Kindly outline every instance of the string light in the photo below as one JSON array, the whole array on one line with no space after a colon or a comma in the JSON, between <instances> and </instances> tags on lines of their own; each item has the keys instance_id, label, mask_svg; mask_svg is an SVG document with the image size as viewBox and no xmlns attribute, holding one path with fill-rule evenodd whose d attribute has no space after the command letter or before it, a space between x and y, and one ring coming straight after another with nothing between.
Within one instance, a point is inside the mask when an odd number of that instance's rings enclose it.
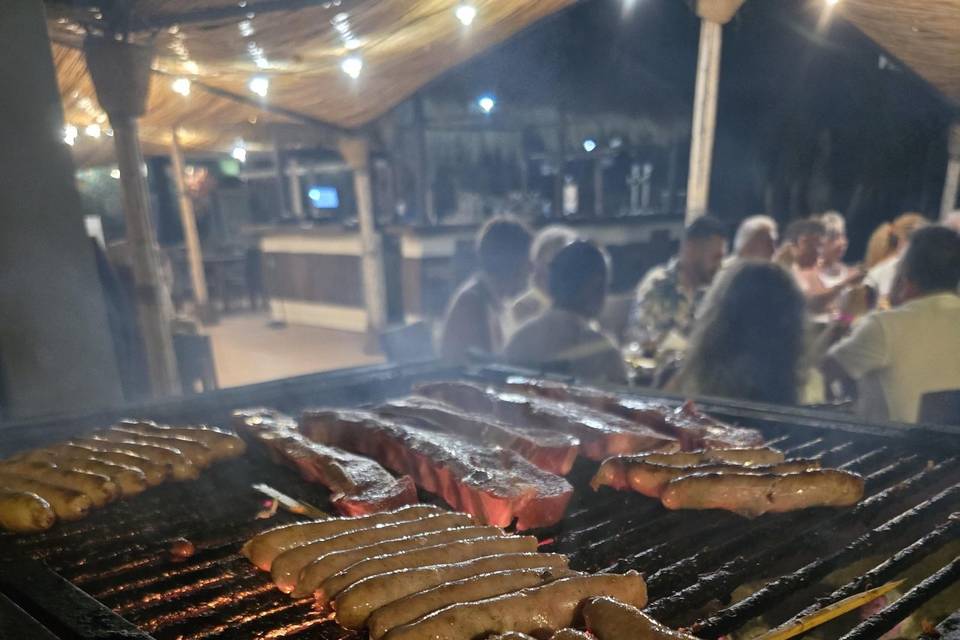
<instances>
[{"instance_id":1,"label":"string light","mask_svg":"<svg viewBox=\"0 0 960 640\"><path fill-rule=\"evenodd\" d=\"M262 76L254 76L249 82L248 87L251 92L263 98L267 96L269 89L269 79Z\"/></svg>"},{"instance_id":2,"label":"string light","mask_svg":"<svg viewBox=\"0 0 960 640\"><path fill-rule=\"evenodd\" d=\"M478 99L477 103L479 107L484 113L488 114L492 112L496 105L496 101L493 97L488 95L484 95Z\"/></svg>"},{"instance_id":3,"label":"string light","mask_svg":"<svg viewBox=\"0 0 960 640\"><path fill-rule=\"evenodd\" d=\"M99 124L90 124L85 127L84 132L87 136L94 138L99 138L101 134L101 128Z\"/></svg>"},{"instance_id":4,"label":"string light","mask_svg":"<svg viewBox=\"0 0 960 640\"><path fill-rule=\"evenodd\" d=\"M78 131L77 127L71 124L67 124L64 128L63 133L63 139L66 144L73 146L78 135Z\"/></svg>"},{"instance_id":5,"label":"string light","mask_svg":"<svg viewBox=\"0 0 960 640\"><path fill-rule=\"evenodd\" d=\"M231 157L238 161L242 163L246 163L247 153L244 142L241 138L235 142L235 145L231 152Z\"/></svg>"},{"instance_id":6,"label":"string light","mask_svg":"<svg viewBox=\"0 0 960 640\"><path fill-rule=\"evenodd\" d=\"M171 85L173 91L185 97L190 95L191 89L191 82L188 78L180 77L174 80Z\"/></svg>"},{"instance_id":7,"label":"string light","mask_svg":"<svg viewBox=\"0 0 960 640\"><path fill-rule=\"evenodd\" d=\"M461 4L455 9L455 14L458 20L465 26L470 26L474 20L477 14L477 9L473 6L469 4Z\"/></svg>"},{"instance_id":8,"label":"string light","mask_svg":"<svg viewBox=\"0 0 960 640\"><path fill-rule=\"evenodd\" d=\"M359 76L363 68L363 60L357 56L350 56L341 61L341 67L342 71L353 79L357 79Z\"/></svg>"}]
</instances>

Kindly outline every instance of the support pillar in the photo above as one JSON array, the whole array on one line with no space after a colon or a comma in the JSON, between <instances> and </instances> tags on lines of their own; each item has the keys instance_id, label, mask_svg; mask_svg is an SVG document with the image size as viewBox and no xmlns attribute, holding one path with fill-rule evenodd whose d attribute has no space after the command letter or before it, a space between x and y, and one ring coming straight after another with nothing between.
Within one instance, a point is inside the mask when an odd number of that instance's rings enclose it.
<instances>
[{"instance_id":1,"label":"support pillar","mask_svg":"<svg viewBox=\"0 0 960 640\"><path fill-rule=\"evenodd\" d=\"M144 114L151 76L150 67L154 53L150 48L119 41L88 36L84 43L87 64L102 108L107 112L114 132L114 140L122 189L128 244L135 284L138 317L146 352L151 387L154 396L167 396L179 393L180 389L171 332L171 305L168 291L161 276L161 263L150 213L148 192L139 137L137 118Z\"/></svg>"},{"instance_id":2,"label":"support pillar","mask_svg":"<svg viewBox=\"0 0 960 640\"><path fill-rule=\"evenodd\" d=\"M594 216L599 217L603 214L604 200L603 157L598 156L594 161Z\"/></svg>"},{"instance_id":3,"label":"support pillar","mask_svg":"<svg viewBox=\"0 0 960 640\"><path fill-rule=\"evenodd\" d=\"M690 222L708 212L710 182L715 131L722 44L722 26L730 20L742 4L743 0L697 0L696 11L701 20L701 24L692 127L687 194L686 223Z\"/></svg>"},{"instance_id":4,"label":"support pillar","mask_svg":"<svg viewBox=\"0 0 960 640\"><path fill-rule=\"evenodd\" d=\"M216 321L215 313L209 302L202 252L193 204L186 189L183 155L179 141L178 128L174 127L171 133L171 161L176 191L178 198L180 216L196 312L200 320L206 325Z\"/></svg>"},{"instance_id":5,"label":"support pillar","mask_svg":"<svg viewBox=\"0 0 960 640\"><path fill-rule=\"evenodd\" d=\"M948 143L948 160L940 213L942 221L946 221L947 217L954 211L960 208L957 202L960 191L960 122L956 122L950 127Z\"/></svg>"},{"instance_id":6,"label":"support pillar","mask_svg":"<svg viewBox=\"0 0 960 640\"><path fill-rule=\"evenodd\" d=\"M41 0L23 0L5 5L0 23L0 84L8 89L4 97L4 118L0 120L0 272L0 408L6 420L62 413L85 413L120 405L123 399L110 333L103 289L97 277L92 241L86 236L69 148L63 141L64 119Z\"/></svg>"},{"instance_id":7,"label":"support pillar","mask_svg":"<svg viewBox=\"0 0 960 640\"><path fill-rule=\"evenodd\" d=\"M361 262L364 301L367 313L368 332L377 334L385 328L387 323L387 301L382 250L382 239L376 228L370 174L369 145L365 138L352 137L342 137L339 142L339 151L353 172L362 249Z\"/></svg>"},{"instance_id":8,"label":"support pillar","mask_svg":"<svg viewBox=\"0 0 960 640\"><path fill-rule=\"evenodd\" d=\"M304 212L301 188L301 180L298 169L298 166L295 160L291 160L287 167L287 171L289 184L289 194L291 205L291 210L295 217L300 218L304 218Z\"/></svg>"}]
</instances>

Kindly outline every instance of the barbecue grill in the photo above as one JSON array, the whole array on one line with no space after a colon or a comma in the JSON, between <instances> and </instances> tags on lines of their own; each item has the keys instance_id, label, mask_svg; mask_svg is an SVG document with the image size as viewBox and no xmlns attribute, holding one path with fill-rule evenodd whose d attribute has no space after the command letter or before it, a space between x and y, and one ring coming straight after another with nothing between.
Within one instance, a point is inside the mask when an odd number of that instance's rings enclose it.
<instances>
[{"instance_id":1,"label":"barbecue grill","mask_svg":"<svg viewBox=\"0 0 960 640\"><path fill-rule=\"evenodd\" d=\"M594 464L578 461L569 478L577 491L564 519L555 526L533 532L542 540L541 550L569 553L572 568L586 570L639 570L647 576L650 599L648 611L669 625L692 627L700 638L718 638L747 629L760 618L769 626L912 572L922 571L924 580L863 623L853 613L834 623L836 639L875 640L916 609L959 581L960 559L938 560L960 536L960 432L949 428L919 427L907 431L888 425L864 425L849 417L817 411L705 400L701 408L723 420L757 428L791 456L822 456L823 464L861 473L867 478L867 496L857 507L844 510L817 509L748 519L724 512L671 512L643 496L604 489L595 493L587 486ZM250 485L261 481L290 496L323 507L327 497L325 488L304 483L295 472L276 465L254 452L213 466L197 482L165 484L137 497L112 504L81 521L60 523L46 534L0 537L0 638L123 638L127 639L308 638L357 638L313 610L311 600L291 600L239 554L240 545L255 533L297 518L282 511L269 519L256 518L265 505ZM264 404L293 413L314 405L361 405L403 395L418 381L458 378L498 381L511 372L495 368L464 370L434 363L359 368L227 390L186 400L129 407L119 412L5 426L0 431L0 455L48 443L132 414L177 423L226 424L231 409ZM195 555L176 560L169 551L172 541L183 536L196 545ZM956 638L956 616L943 622L943 638ZM832 574L835 587L824 590L824 578Z\"/></svg>"}]
</instances>

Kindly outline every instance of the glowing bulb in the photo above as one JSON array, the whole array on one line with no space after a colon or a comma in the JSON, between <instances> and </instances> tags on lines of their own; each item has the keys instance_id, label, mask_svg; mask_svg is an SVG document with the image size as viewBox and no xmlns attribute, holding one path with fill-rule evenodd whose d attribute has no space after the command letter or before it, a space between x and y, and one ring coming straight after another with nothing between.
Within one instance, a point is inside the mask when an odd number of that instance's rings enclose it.
<instances>
[{"instance_id":1,"label":"glowing bulb","mask_svg":"<svg viewBox=\"0 0 960 640\"><path fill-rule=\"evenodd\" d=\"M101 129L99 124L90 124L85 127L84 132L87 136L94 138L99 138L101 134Z\"/></svg>"},{"instance_id":2,"label":"glowing bulb","mask_svg":"<svg viewBox=\"0 0 960 640\"><path fill-rule=\"evenodd\" d=\"M114 179L119 180L120 178L120 173L119 169L114 169L110 171L110 177Z\"/></svg>"},{"instance_id":3,"label":"glowing bulb","mask_svg":"<svg viewBox=\"0 0 960 640\"><path fill-rule=\"evenodd\" d=\"M356 56L350 56L341 61L341 67L342 71L352 78L357 80L363 68L363 63L362 59Z\"/></svg>"},{"instance_id":4,"label":"glowing bulb","mask_svg":"<svg viewBox=\"0 0 960 640\"><path fill-rule=\"evenodd\" d=\"M839 0L825 0L826 4L831 7L836 6L839 2Z\"/></svg>"},{"instance_id":5,"label":"glowing bulb","mask_svg":"<svg viewBox=\"0 0 960 640\"><path fill-rule=\"evenodd\" d=\"M491 96L486 95L479 98L477 102L478 106L484 113L488 114L495 108L496 104L495 99Z\"/></svg>"},{"instance_id":6,"label":"glowing bulb","mask_svg":"<svg viewBox=\"0 0 960 640\"><path fill-rule=\"evenodd\" d=\"M269 89L269 79L262 76L255 76L248 82L248 87L251 92L263 98L267 96Z\"/></svg>"},{"instance_id":7,"label":"glowing bulb","mask_svg":"<svg viewBox=\"0 0 960 640\"><path fill-rule=\"evenodd\" d=\"M468 4L461 4L456 8L455 13L458 20L465 26L470 26L474 20L477 14L476 8Z\"/></svg>"},{"instance_id":8,"label":"glowing bulb","mask_svg":"<svg viewBox=\"0 0 960 640\"><path fill-rule=\"evenodd\" d=\"M173 91L185 97L190 95L191 89L191 82L188 78L180 77L172 81L171 87Z\"/></svg>"},{"instance_id":9,"label":"glowing bulb","mask_svg":"<svg viewBox=\"0 0 960 640\"><path fill-rule=\"evenodd\" d=\"M583 147L586 152L589 153L595 150L597 146L597 142L591 139L586 139L583 143Z\"/></svg>"},{"instance_id":10,"label":"glowing bulb","mask_svg":"<svg viewBox=\"0 0 960 640\"><path fill-rule=\"evenodd\" d=\"M242 163L246 163L247 152L245 148L242 143L238 143L231 151L231 157L238 161Z\"/></svg>"},{"instance_id":11,"label":"glowing bulb","mask_svg":"<svg viewBox=\"0 0 960 640\"><path fill-rule=\"evenodd\" d=\"M78 130L76 126L70 124L66 124L64 128L63 133L63 141L72 147L78 135Z\"/></svg>"}]
</instances>

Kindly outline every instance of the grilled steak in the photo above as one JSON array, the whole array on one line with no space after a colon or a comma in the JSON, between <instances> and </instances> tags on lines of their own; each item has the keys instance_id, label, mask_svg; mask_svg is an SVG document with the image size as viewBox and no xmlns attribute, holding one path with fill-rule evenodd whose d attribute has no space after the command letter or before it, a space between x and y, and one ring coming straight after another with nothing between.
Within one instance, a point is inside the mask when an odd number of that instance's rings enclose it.
<instances>
[{"instance_id":1,"label":"grilled steak","mask_svg":"<svg viewBox=\"0 0 960 640\"><path fill-rule=\"evenodd\" d=\"M339 513L352 516L378 512L417 502L416 487L409 476L395 478L379 464L373 460L335 447L322 445L304 438L296 429L296 423L290 418L268 410L235 411L234 421L239 431L265 445L275 460L297 469L305 480L321 484L329 488L333 494L330 500Z\"/></svg>"},{"instance_id":2,"label":"grilled steak","mask_svg":"<svg viewBox=\"0 0 960 640\"><path fill-rule=\"evenodd\" d=\"M513 451L475 443L454 435L425 430L364 411L346 410L319 410L305 412L301 430L310 439L373 457L395 472L411 475L420 487L440 496L453 507L476 516L484 524L507 526L516 518L520 529L552 525L560 520L574 490L563 478L537 468Z\"/></svg>"},{"instance_id":3,"label":"grilled steak","mask_svg":"<svg viewBox=\"0 0 960 640\"><path fill-rule=\"evenodd\" d=\"M418 393L457 406L466 411L495 417L509 424L524 424L570 434L580 439L582 455L590 459L599 461L611 455L659 450L675 450L680 447L675 438L617 416L574 403L511 392L502 392L466 382L450 381L423 384L415 388Z\"/></svg>"},{"instance_id":4,"label":"grilled steak","mask_svg":"<svg viewBox=\"0 0 960 640\"><path fill-rule=\"evenodd\" d=\"M661 433L677 438L686 450L725 447L753 447L763 444L763 437L759 431L723 424L699 412L690 401L679 408L672 408L662 403L635 399L594 388L578 386L574 387L557 382L521 377L510 377L506 382L507 388L515 391L549 398L577 403L617 415Z\"/></svg>"},{"instance_id":5,"label":"grilled steak","mask_svg":"<svg viewBox=\"0 0 960 640\"><path fill-rule=\"evenodd\" d=\"M408 420L415 419L417 426L456 434L484 443L491 443L515 451L542 470L562 475L569 473L579 449L579 439L566 433L515 424L508 424L491 417L479 418L464 412L453 406L423 397L414 397L393 401L379 407L375 410L382 415Z\"/></svg>"}]
</instances>

